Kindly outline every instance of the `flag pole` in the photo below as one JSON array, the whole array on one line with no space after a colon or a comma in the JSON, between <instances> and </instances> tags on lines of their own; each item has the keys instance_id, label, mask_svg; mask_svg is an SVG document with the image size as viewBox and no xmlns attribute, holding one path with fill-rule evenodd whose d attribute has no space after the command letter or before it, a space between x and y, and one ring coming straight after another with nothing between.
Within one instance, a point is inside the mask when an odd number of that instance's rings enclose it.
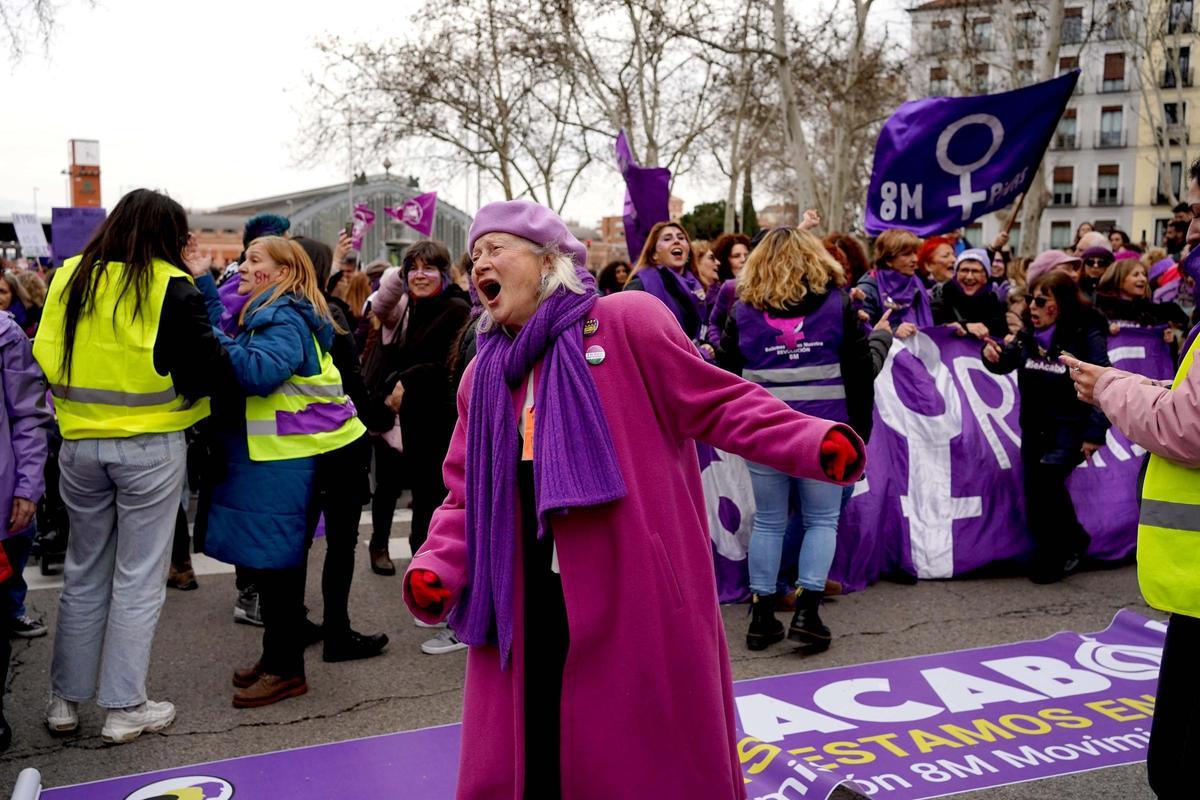
<instances>
[{"instance_id":1,"label":"flag pole","mask_svg":"<svg viewBox=\"0 0 1200 800\"><path fill-rule=\"evenodd\" d=\"M1006 235L1010 233L1011 229L1019 215L1022 208L1026 194L1024 191L1018 198L1014 209L1002 232Z\"/></svg>"}]
</instances>

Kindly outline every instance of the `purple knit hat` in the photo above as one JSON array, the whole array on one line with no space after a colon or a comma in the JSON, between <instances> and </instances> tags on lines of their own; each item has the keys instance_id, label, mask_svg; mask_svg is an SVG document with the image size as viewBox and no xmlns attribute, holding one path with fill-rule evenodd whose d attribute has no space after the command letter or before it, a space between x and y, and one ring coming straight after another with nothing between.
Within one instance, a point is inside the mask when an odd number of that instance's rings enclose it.
<instances>
[{"instance_id":1,"label":"purple knit hat","mask_svg":"<svg viewBox=\"0 0 1200 800\"><path fill-rule=\"evenodd\" d=\"M513 200L489 203L478 211L471 226L468 237L468 250L473 251L476 240L484 234L498 232L511 234L528 240L539 246L554 244L564 253L571 256L577 268L587 269L587 249L570 231L558 215L542 205L526 200Z\"/></svg>"},{"instance_id":2,"label":"purple knit hat","mask_svg":"<svg viewBox=\"0 0 1200 800\"><path fill-rule=\"evenodd\" d=\"M1079 257L1068 254L1061 250L1048 250L1041 253L1032 261L1027 270L1026 280L1030 284L1041 275L1063 264L1081 261Z\"/></svg>"}]
</instances>

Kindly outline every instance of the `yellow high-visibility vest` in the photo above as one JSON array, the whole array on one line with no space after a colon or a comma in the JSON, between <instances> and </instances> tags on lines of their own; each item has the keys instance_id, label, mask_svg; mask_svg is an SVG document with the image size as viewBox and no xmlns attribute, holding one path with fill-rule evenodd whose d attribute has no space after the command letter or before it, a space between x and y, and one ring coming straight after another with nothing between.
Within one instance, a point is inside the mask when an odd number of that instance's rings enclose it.
<instances>
[{"instance_id":1,"label":"yellow high-visibility vest","mask_svg":"<svg viewBox=\"0 0 1200 800\"><path fill-rule=\"evenodd\" d=\"M125 265L109 261L95 287L95 306L76 323L71 376L63 375L64 323L69 284L79 265L79 256L69 260L54 274L33 348L34 355L45 374L53 396L60 430L65 439L100 438L125 438L146 433L163 433L183 430L210 415L207 397L193 403L176 393L171 377L156 372L153 354L169 280L183 276L192 281L191 276L165 262L154 260L151 265L151 284L141 310L135 318L134 292L129 291L119 298Z\"/></svg>"},{"instance_id":2,"label":"yellow high-visibility vest","mask_svg":"<svg viewBox=\"0 0 1200 800\"><path fill-rule=\"evenodd\" d=\"M321 371L316 375L307 377L294 375L266 396L249 396L246 400L246 424L249 457L254 461L271 461L313 456L337 449L356 440L367 431L357 416L354 406L343 390L341 377L329 353L323 351L314 336L313 342L318 354Z\"/></svg>"},{"instance_id":3,"label":"yellow high-visibility vest","mask_svg":"<svg viewBox=\"0 0 1200 800\"><path fill-rule=\"evenodd\" d=\"M1148 604L1161 610L1200 618L1200 469L1185 467L1152 453L1149 460L1142 493L1137 552L1139 585ZM1172 392L1186 380L1200 346L1200 336L1189 348L1180 365L1172 385Z\"/></svg>"}]
</instances>

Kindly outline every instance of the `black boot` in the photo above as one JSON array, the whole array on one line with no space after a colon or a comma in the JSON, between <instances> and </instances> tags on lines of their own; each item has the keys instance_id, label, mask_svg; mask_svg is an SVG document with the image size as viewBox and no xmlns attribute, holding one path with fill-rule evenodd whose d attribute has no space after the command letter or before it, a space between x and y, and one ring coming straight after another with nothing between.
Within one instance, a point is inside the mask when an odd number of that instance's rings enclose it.
<instances>
[{"instance_id":1,"label":"black boot","mask_svg":"<svg viewBox=\"0 0 1200 800\"><path fill-rule=\"evenodd\" d=\"M824 625L819 616L819 608L823 593L806 589L801 589L797 594L796 611L791 622L787 636L788 640L800 644L806 653L819 653L829 648L831 637L830 630Z\"/></svg>"},{"instance_id":2,"label":"black boot","mask_svg":"<svg viewBox=\"0 0 1200 800\"><path fill-rule=\"evenodd\" d=\"M323 661L328 662L338 662L362 659L376 656L382 653L389 640L386 634L364 635L352 630L348 630L343 633L326 636L323 649Z\"/></svg>"},{"instance_id":3,"label":"black boot","mask_svg":"<svg viewBox=\"0 0 1200 800\"><path fill-rule=\"evenodd\" d=\"M747 648L754 651L762 650L774 643L782 641L784 637L784 625L775 618L774 613L776 599L774 595L764 596L755 594L752 598L751 605L751 613L752 617L747 635Z\"/></svg>"}]
</instances>

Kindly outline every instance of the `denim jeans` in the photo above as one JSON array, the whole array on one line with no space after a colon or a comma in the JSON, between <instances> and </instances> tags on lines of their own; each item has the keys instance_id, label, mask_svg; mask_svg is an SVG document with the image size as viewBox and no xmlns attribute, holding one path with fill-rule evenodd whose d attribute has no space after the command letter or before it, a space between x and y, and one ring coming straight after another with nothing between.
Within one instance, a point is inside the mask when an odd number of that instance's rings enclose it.
<instances>
[{"instance_id":1,"label":"denim jeans","mask_svg":"<svg viewBox=\"0 0 1200 800\"><path fill-rule=\"evenodd\" d=\"M64 442L60 457L62 497L70 516L71 533L67 549L51 673L52 691L64 699L83 703L95 696L101 708L135 707L146 700L145 685L153 637L165 595L166 574L186 465L186 451L183 431L112 439L83 439Z\"/></svg>"},{"instance_id":2,"label":"denim jeans","mask_svg":"<svg viewBox=\"0 0 1200 800\"><path fill-rule=\"evenodd\" d=\"M843 488L829 482L792 477L766 466L748 462L756 508L748 556L751 589L755 594L768 595L775 593L785 534L788 526L790 490L794 487L800 504L799 513L803 524L804 536L799 555L798 586L815 591L823 591L836 549L837 527L842 505Z\"/></svg>"}]
</instances>

